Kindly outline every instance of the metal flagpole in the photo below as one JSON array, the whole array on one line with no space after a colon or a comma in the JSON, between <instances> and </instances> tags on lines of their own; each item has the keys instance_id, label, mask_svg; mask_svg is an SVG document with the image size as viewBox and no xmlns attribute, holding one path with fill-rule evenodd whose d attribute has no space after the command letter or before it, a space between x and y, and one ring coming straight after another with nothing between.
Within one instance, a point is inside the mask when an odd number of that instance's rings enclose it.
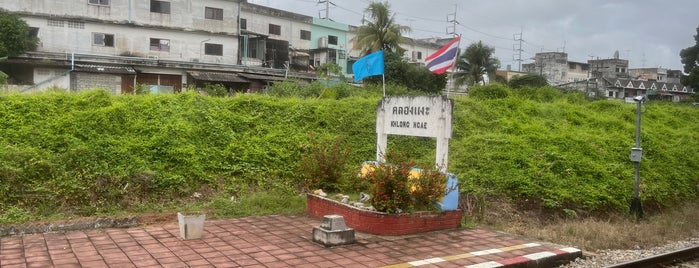
<instances>
[{"instance_id":1,"label":"metal flagpole","mask_svg":"<svg viewBox=\"0 0 699 268\"><path fill-rule=\"evenodd\" d=\"M385 75L386 74L382 74L382 78L383 92L383 97L386 97L386 93L385 80ZM383 72L385 73L385 71Z\"/></svg>"},{"instance_id":2,"label":"metal flagpole","mask_svg":"<svg viewBox=\"0 0 699 268\"><path fill-rule=\"evenodd\" d=\"M459 54L460 48L461 34L460 34L458 35L457 35L459 39L457 43L457 50L455 54L453 66L451 68L450 79L448 79L452 81L452 90L455 91L456 87L456 83L454 80L454 73ZM449 97L449 90L447 90L447 97Z\"/></svg>"},{"instance_id":3,"label":"metal flagpole","mask_svg":"<svg viewBox=\"0 0 699 268\"><path fill-rule=\"evenodd\" d=\"M385 51L382 58L382 60L384 65L384 69L382 73L382 81L383 93L383 97L386 97L385 77ZM383 49L382 50L383 52Z\"/></svg>"}]
</instances>

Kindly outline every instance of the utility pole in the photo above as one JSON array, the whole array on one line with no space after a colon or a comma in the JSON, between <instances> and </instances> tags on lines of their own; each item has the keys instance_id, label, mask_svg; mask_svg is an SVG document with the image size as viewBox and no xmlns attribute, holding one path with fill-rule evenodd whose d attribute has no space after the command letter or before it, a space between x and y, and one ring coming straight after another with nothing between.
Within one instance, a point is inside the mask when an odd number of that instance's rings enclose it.
<instances>
[{"instance_id":1,"label":"utility pole","mask_svg":"<svg viewBox=\"0 0 699 268\"><path fill-rule=\"evenodd\" d=\"M319 4L325 4L325 8L320 10L321 11L325 11L325 15L324 19L330 20L329 15L329 13L330 5L337 6L329 0L319 0L318 3ZM320 18L320 13L319 16Z\"/></svg>"},{"instance_id":2,"label":"utility pole","mask_svg":"<svg viewBox=\"0 0 699 268\"><path fill-rule=\"evenodd\" d=\"M518 54L516 59L514 60L519 63L518 64L518 72L521 72L522 56L523 49L522 48L522 44L523 40L522 37L523 31L521 27L519 34L515 33L513 36L514 37L514 41L518 41L518 44L514 44L513 46L513 50Z\"/></svg>"},{"instance_id":3,"label":"utility pole","mask_svg":"<svg viewBox=\"0 0 699 268\"><path fill-rule=\"evenodd\" d=\"M452 25L447 27L447 34L451 34L455 37L457 36L456 29L456 25L460 23L456 20L457 9L457 5L455 3L455 9L454 13L447 14L447 22L452 23Z\"/></svg>"},{"instance_id":4,"label":"utility pole","mask_svg":"<svg viewBox=\"0 0 699 268\"><path fill-rule=\"evenodd\" d=\"M453 23L452 24L452 25L447 27L447 34L451 34L452 35L456 38L457 36L461 37L456 32L456 25L460 23L456 20L456 16L458 8L457 4L455 4L455 9L454 13L450 14L447 14L447 22ZM456 61L451 69L453 70L449 76L449 81L453 84L451 85L452 91L456 91L456 83L454 80L454 70L456 66ZM458 57L460 48L457 48L457 52L455 56L457 59ZM447 89L447 98L449 95L449 89ZM460 42L459 40L459 45L457 46L460 46ZM450 19L450 15L452 16Z\"/></svg>"}]
</instances>

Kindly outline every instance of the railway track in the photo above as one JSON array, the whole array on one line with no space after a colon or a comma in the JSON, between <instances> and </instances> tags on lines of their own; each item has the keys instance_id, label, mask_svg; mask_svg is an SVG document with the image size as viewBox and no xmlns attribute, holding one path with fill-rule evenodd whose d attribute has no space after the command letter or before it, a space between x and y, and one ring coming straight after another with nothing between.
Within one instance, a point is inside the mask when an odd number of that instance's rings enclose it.
<instances>
[{"instance_id":1,"label":"railway track","mask_svg":"<svg viewBox=\"0 0 699 268\"><path fill-rule=\"evenodd\" d=\"M699 260L699 246L695 246L649 257L648 257L613 265L607 266L605 268L630 268L659 267L667 267L681 263L690 261L694 261L690 267L698 267L696 260Z\"/></svg>"}]
</instances>

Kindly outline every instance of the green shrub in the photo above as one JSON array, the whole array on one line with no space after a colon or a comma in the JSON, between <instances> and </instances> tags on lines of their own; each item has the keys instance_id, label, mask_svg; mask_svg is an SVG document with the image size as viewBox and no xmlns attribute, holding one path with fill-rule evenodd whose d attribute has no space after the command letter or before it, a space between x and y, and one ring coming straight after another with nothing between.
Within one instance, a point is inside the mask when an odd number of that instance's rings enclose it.
<instances>
[{"instance_id":1,"label":"green shrub","mask_svg":"<svg viewBox=\"0 0 699 268\"><path fill-rule=\"evenodd\" d=\"M447 191L446 186L446 175L435 169L434 165L420 165L409 158L405 152L391 152L386 155L387 163L379 163L373 166L362 168L367 168L367 172L364 176L370 185L369 190L371 197L371 204L378 211L389 213L411 212L421 210L432 210L436 209L435 203L446 195Z\"/></svg>"},{"instance_id":2,"label":"green shrub","mask_svg":"<svg viewBox=\"0 0 699 268\"><path fill-rule=\"evenodd\" d=\"M230 95L228 90L224 85L220 84L214 84L206 83L204 88L201 90L204 92L209 96L216 97L225 97Z\"/></svg>"},{"instance_id":3,"label":"green shrub","mask_svg":"<svg viewBox=\"0 0 699 268\"><path fill-rule=\"evenodd\" d=\"M479 100L483 100L498 99L507 98L510 94L510 90L504 86L499 84L491 84L483 86L474 86L469 88L468 92L468 96L475 99Z\"/></svg>"},{"instance_id":4,"label":"green shrub","mask_svg":"<svg viewBox=\"0 0 699 268\"><path fill-rule=\"evenodd\" d=\"M403 211L411 211L416 203L411 197L410 186L408 182L412 168L412 163L400 163L392 164L380 163L372 170L366 176L371 185L370 188L371 204L377 211L389 213L399 213Z\"/></svg>"},{"instance_id":5,"label":"green shrub","mask_svg":"<svg viewBox=\"0 0 699 268\"><path fill-rule=\"evenodd\" d=\"M5 73L1 71L0 72L0 86L6 85L8 82L8 80L9 76Z\"/></svg>"},{"instance_id":6,"label":"green shrub","mask_svg":"<svg viewBox=\"0 0 699 268\"><path fill-rule=\"evenodd\" d=\"M29 221L33 219L32 214L27 211L23 209L13 206L6 209L3 209L3 213L0 214L0 225L3 224L21 222L25 222Z\"/></svg>"},{"instance_id":7,"label":"green shrub","mask_svg":"<svg viewBox=\"0 0 699 268\"><path fill-rule=\"evenodd\" d=\"M0 94L0 203L5 209L14 206L30 213L76 212L84 215L150 207L202 193L208 198L267 191L286 196L296 195L300 182L299 161L305 153L300 149L309 143L308 132L318 133L320 142L342 136L344 147L351 151L346 156L345 172L335 184L341 190L366 189L366 182L347 175L350 171L357 172L359 163L376 158L375 114L378 101L383 95L382 85L367 85L361 88L347 87L348 97L342 98L339 89L332 99L319 99L317 94L305 99L253 94L241 94L226 98L199 96L195 92L114 96L105 91L91 91L74 94L55 92L36 94ZM580 94L558 93L549 88L524 88L517 90L491 85L472 88L469 96L455 97L453 130L450 142L449 171L457 175L463 196L506 196L508 200L521 200L549 209L582 211L627 210L633 187L633 165L628 159L629 149L634 146L635 105L614 101L587 101ZM644 157L641 167L643 203L657 207L666 207L699 197L699 178L695 172L699 167L699 139L693 138L698 130L699 108L652 101L644 105L642 140ZM388 148L402 148L416 163L434 161L435 143L433 138L393 136L388 139ZM402 86L386 85L387 94L410 92Z\"/></svg>"},{"instance_id":8,"label":"green shrub","mask_svg":"<svg viewBox=\"0 0 699 268\"><path fill-rule=\"evenodd\" d=\"M320 140L315 133L311 132L309 145L303 147L307 152L302 157L300 163L300 173L303 177L305 190L321 189L332 192L338 191L341 188L339 184L345 172L347 158L351 151L344 145L341 137L338 137L333 140Z\"/></svg>"}]
</instances>

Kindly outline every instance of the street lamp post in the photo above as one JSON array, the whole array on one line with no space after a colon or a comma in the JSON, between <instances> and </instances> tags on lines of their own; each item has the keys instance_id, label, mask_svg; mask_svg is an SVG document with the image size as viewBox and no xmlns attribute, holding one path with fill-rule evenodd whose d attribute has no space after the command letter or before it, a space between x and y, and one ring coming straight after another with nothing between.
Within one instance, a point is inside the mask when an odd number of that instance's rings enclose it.
<instances>
[{"instance_id":1,"label":"street lamp post","mask_svg":"<svg viewBox=\"0 0 699 268\"><path fill-rule=\"evenodd\" d=\"M630 211L631 213L636 215L637 222L638 221L643 218L643 211L641 202L639 197L640 185L640 164L642 157L642 150L640 142L641 140L641 113L642 115L641 107L642 103L647 100L645 96L637 96L633 98L637 105L636 114L636 126L635 147L631 149L630 160L635 163L634 190L634 194L633 198L631 202Z\"/></svg>"}]
</instances>

